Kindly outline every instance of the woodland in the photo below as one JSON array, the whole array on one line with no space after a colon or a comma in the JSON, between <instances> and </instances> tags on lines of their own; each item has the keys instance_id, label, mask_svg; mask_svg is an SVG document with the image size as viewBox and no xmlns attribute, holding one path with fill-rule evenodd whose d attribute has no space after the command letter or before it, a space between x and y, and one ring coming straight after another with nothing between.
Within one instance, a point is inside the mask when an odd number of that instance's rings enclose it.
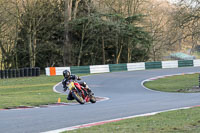
<instances>
[{"instance_id":1,"label":"woodland","mask_svg":"<svg viewBox=\"0 0 200 133\"><path fill-rule=\"evenodd\" d=\"M188 54L192 54L200 50L200 0L177 0L173 2L165 0L0 0L0 69L16 69L26 67L39 67L43 69L46 67L80 66L91 65L113 64L138 62L157 61L165 60L170 53L177 52L185 52Z\"/></svg>"}]
</instances>

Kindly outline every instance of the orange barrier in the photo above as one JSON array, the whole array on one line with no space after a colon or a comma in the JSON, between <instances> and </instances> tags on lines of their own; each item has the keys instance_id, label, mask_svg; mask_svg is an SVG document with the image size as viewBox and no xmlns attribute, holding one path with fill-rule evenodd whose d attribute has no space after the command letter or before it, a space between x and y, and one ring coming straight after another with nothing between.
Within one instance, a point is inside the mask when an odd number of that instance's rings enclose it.
<instances>
[{"instance_id":1,"label":"orange barrier","mask_svg":"<svg viewBox=\"0 0 200 133\"><path fill-rule=\"evenodd\" d=\"M56 68L54 67L50 67L50 76L55 76L56 74Z\"/></svg>"}]
</instances>

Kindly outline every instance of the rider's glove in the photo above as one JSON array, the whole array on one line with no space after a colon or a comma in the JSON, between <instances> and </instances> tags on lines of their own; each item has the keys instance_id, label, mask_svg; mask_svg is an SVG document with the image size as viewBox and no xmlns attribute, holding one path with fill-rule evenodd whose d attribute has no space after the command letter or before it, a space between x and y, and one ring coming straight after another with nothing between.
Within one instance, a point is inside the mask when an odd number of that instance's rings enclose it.
<instances>
[{"instance_id":1,"label":"rider's glove","mask_svg":"<svg viewBox=\"0 0 200 133\"><path fill-rule=\"evenodd\" d=\"M66 87L62 90L65 91L67 90L67 87Z\"/></svg>"},{"instance_id":2,"label":"rider's glove","mask_svg":"<svg viewBox=\"0 0 200 133\"><path fill-rule=\"evenodd\" d=\"M81 79L78 75L77 80L81 80Z\"/></svg>"}]
</instances>

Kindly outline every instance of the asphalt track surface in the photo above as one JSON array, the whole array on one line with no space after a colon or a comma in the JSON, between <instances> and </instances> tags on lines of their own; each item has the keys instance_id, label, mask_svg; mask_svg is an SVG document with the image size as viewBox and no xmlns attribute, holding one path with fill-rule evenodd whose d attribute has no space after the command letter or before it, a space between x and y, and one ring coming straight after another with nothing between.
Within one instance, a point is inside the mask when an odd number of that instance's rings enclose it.
<instances>
[{"instance_id":1,"label":"asphalt track surface","mask_svg":"<svg viewBox=\"0 0 200 133\"><path fill-rule=\"evenodd\" d=\"M0 133L35 133L49 131L73 126L95 122L113 119L130 116L148 113L161 111L184 107L200 105L200 93L170 93L153 91L146 89L142 87L141 82L146 79L158 76L181 73L200 72L200 67L189 67L187 68L168 69L148 70L143 71L121 72L117 72L94 75L82 78L84 79L92 89L96 96L108 97L109 100L92 104L91 103L83 105L77 104L65 106L57 106L45 108L37 108L17 110L0 110ZM59 92L62 88L59 84L56 88Z\"/></svg>"}]
</instances>

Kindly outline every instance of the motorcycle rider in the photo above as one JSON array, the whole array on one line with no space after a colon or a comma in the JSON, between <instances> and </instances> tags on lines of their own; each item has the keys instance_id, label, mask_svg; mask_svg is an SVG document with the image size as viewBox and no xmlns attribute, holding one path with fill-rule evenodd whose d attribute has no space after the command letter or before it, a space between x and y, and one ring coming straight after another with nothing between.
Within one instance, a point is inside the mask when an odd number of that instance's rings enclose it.
<instances>
[{"instance_id":1,"label":"motorcycle rider","mask_svg":"<svg viewBox=\"0 0 200 133\"><path fill-rule=\"evenodd\" d=\"M70 71L66 70L64 70L63 73L64 79L62 81L63 89L64 87L63 91L66 91L68 89L67 85L70 81L71 80L81 80L81 79L78 75L78 77L75 75L71 75ZM91 91L88 86L85 82L79 82L80 85L88 90L88 93L91 93ZM68 100L74 100L74 99L71 92L69 92L67 99Z\"/></svg>"}]
</instances>

